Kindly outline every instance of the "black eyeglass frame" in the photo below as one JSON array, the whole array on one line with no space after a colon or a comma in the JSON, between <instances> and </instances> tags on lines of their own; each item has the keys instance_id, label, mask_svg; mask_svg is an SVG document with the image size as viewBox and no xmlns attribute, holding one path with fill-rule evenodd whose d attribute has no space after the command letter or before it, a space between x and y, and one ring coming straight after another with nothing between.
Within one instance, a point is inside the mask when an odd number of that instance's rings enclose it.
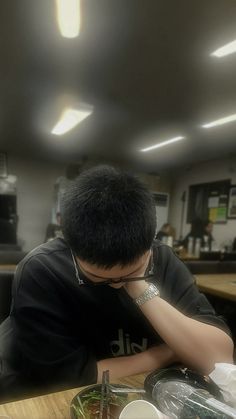
<instances>
[{"instance_id":1,"label":"black eyeglass frame","mask_svg":"<svg viewBox=\"0 0 236 419\"><path fill-rule=\"evenodd\" d=\"M154 270L153 253L151 253L150 259L149 261L147 271L148 269L148 274L141 277L132 277L128 278L122 277L118 279L110 278L104 281L95 282L87 277L85 273L84 273L74 255L71 251L74 264L76 272L76 277L81 285L91 285L95 286L106 285L113 285L122 283L126 283L143 280L147 282L151 281L154 277ZM83 277L85 277L85 281L84 283ZM80 274L82 274L82 278L81 279ZM150 270L149 266L151 266Z\"/></svg>"}]
</instances>

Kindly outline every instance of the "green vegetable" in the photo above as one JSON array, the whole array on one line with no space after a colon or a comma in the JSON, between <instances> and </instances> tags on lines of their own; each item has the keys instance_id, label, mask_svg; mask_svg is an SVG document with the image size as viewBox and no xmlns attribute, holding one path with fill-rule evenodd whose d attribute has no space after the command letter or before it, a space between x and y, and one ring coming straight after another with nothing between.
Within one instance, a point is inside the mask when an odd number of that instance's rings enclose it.
<instances>
[{"instance_id":1,"label":"green vegetable","mask_svg":"<svg viewBox=\"0 0 236 419\"><path fill-rule=\"evenodd\" d=\"M77 396L78 405L73 404L72 407L74 409L77 419L99 419L99 411L100 405L101 395L100 391L95 390L91 390L90 392L81 396ZM127 403L127 395L118 395L110 393L108 402L111 408L115 409L118 408L123 408ZM110 411L110 417L115 419L116 417Z\"/></svg>"}]
</instances>

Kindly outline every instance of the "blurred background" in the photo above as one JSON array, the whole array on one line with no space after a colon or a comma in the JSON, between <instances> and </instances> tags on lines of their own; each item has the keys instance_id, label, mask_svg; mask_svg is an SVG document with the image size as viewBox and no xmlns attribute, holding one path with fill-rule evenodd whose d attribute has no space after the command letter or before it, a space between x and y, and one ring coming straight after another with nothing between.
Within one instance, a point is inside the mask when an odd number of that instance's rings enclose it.
<instances>
[{"instance_id":1,"label":"blurred background","mask_svg":"<svg viewBox=\"0 0 236 419\"><path fill-rule=\"evenodd\" d=\"M0 78L0 245L3 250L11 246L26 253L47 239L49 224L59 225L60 197L67 184L84 169L100 163L108 163L130 170L144 180L154 194L157 207L158 232L164 223L170 223L172 239L179 244L189 231L194 218L209 218L213 223L213 233L216 249L231 250L236 233L236 117L236 2L232 0L124 0L1 0L0 5L1 57Z\"/></svg>"}]
</instances>

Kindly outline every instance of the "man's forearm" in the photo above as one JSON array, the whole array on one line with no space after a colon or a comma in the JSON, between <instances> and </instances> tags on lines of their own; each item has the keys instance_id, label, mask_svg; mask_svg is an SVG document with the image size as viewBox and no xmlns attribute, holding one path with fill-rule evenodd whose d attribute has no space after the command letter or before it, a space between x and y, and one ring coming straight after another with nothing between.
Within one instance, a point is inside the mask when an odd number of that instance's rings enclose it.
<instances>
[{"instance_id":1,"label":"man's forearm","mask_svg":"<svg viewBox=\"0 0 236 419\"><path fill-rule=\"evenodd\" d=\"M141 353L129 356L114 358L105 359L98 362L97 365L98 374L97 381L101 383L102 377L102 373L105 369L110 371L110 378L114 380L122 377L149 372L153 370L167 366L177 361L177 357L169 347L165 344L161 344L161 345L153 347Z\"/></svg>"},{"instance_id":2,"label":"man's forearm","mask_svg":"<svg viewBox=\"0 0 236 419\"><path fill-rule=\"evenodd\" d=\"M189 366L199 370L204 373L208 373L213 369L216 362L233 362L233 344L231 338L224 332L216 327L192 319L184 315L171 306L165 301L158 297L152 300L143 306L143 312L164 340L176 353L182 362Z\"/></svg>"},{"instance_id":3,"label":"man's forearm","mask_svg":"<svg viewBox=\"0 0 236 419\"><path fill-rule=\"evenodd\" d=\"M156 331L179 358L181 362L188 366L192 367L204 373L208 373L213 369L216 362L233 362L233 343L231 338L223 331L215 327L190 318L180 312L160 297L157 296L143 304L140 308L145 316L150 322ZM143 291L142 287L147 287L147 284L137 283L129 284L128 292L132 298L137 298Z\"/></svg>"}]
</instances>

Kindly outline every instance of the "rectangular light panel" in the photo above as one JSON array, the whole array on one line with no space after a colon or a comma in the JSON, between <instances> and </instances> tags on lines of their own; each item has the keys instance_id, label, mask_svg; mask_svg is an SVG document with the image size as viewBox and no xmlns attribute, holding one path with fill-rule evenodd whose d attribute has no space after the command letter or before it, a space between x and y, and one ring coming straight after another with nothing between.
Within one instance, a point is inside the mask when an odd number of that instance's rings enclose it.
<instances>
[{"instance_id":1,"label":"rectangular light panel","mask_svg":"<svg viewBox=\"0 0 236 419\"><path fill-rule=\"evenodd\" d=\"M228 123L229 123L236 120L236 114L235 114L222 118L219 119L205 124L201 126L204 128L210 128L221 125Z\"/></svg>"},{"instance_id":2,"label":"rectangular light panel","mask_svg":"<svg viewBox=\"0 0 236 419\"><path fill-rule=\"evenodd\" d=\"M211 54L213 56L215 56L219 58L223 57L236 52L236 40L233 41L218 49Z\"/></svg>"},{"instance_id":3,"label":"rectangular light panel","mask_svg":"<svg viewBox=\"0 0 236 419\"><path fill-rule=\"evenodd\" d=\"M92 111L93 110L79 110L70 108L66 108L62 114L60 119L54 127L52 131L51 130L52 134L58 135L62 135L74 128L74 127L90 115L91 115Z\"/></svg>"},{"instance_id":4,"label":"rectangular light panel","mask_svg":"<svg viewBox=\"0 0 236 419\"><path fill-rule=\"evenodd\" d=\"M57 18L60 32L63 37L69 38L73 38L79 36L80 26L80 0L56 0L57 10Z\"/></svg>"},{"instance_id":5,"label":"rectangular light panel","mask_svg":"<svg viewBox=\"0 0 236 419\"><path fill-rule=\"evenodd\" d=\"M142 152L147 152L152 150L155 149L165 146L170 144L184 139L186 137L180 136L176 136L178 137L175 137L169 140L164 141L155 145L139 150Z\"/></svg>"}]
</instances>

